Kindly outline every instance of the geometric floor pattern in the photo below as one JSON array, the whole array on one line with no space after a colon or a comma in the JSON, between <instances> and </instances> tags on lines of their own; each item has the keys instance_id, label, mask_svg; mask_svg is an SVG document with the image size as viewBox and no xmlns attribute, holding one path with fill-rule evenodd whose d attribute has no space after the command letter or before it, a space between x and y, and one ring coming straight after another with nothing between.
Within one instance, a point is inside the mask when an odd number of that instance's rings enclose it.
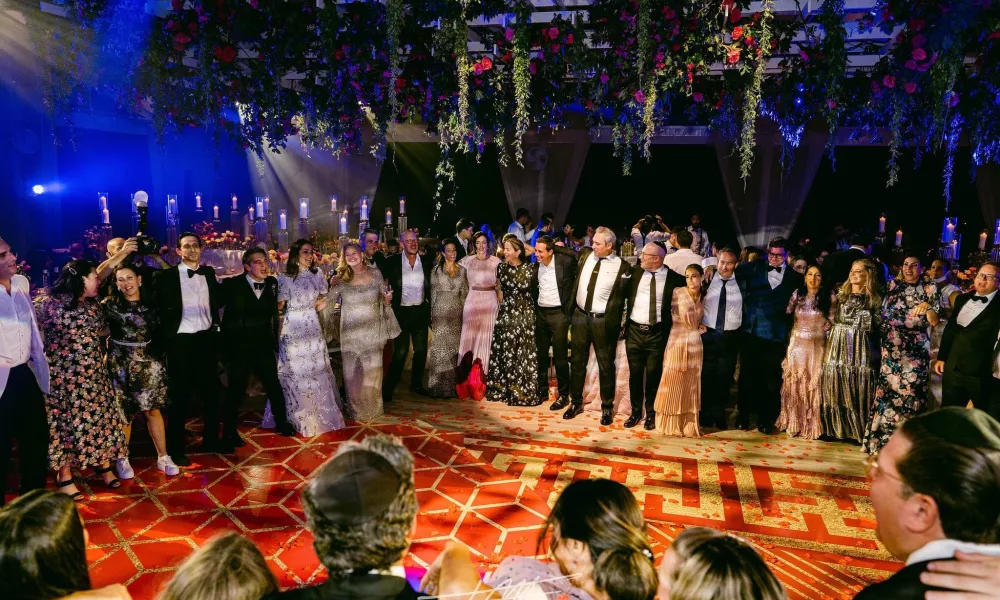
<instances>
[{"instance_id":1,"label":"geometric floor pattern","mask_svg":"<svg viewBox=\"0 0 1000 600\"><path fill-rule=\"evenodd\" d=\"M83 485L88 499L79 506L91 538L88 553L94 586L125 582L135 600L155 599L185 555L222 531L237 531L258 545L283 588L321 582L326 576L314 553L298 496L305 480L345 441L385 432L399 436L416 457L416 479L420 509L415 541L405 563L415 580L450 539L470 545L485 572L509 555L535 555L537 535L558 492L576 478L607 477L624 483L635 493L648 520L657 558L685 526L700 525L729 531L755 544L793 598L850 598L866 584L882 580L900 567L874 537L874 518L857 447L735 432L692 440L664 439L616 425L604 429L590 413L568 423L542 409L517 409L485 403L407 398L394 402L388 417L309 439L281 437L254 427L255 414L246 414L241 431L249 443L232 456L191 454L194 464L172 479L161 475L152 459L134 458L135 478L118 490L105 490L93 476Z\"/></svg>"}]
</instances>

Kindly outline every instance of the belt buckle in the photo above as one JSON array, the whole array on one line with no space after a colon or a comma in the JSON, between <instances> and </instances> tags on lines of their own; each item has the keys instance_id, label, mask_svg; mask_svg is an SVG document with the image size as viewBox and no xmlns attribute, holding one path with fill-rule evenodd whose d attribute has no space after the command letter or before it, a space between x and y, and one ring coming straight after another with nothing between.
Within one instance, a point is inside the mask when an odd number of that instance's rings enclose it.
<instances>
[{"instance_id":1,"label":"belt buckle","mask_svg":"<svg viewBox=\"0 0 1000 600\"><path fill-rule=\"evenodd\" d=\"M651 325L637 324L641 332L646 332L651 331L652 327Z\"/></svg>"}]
</instances>

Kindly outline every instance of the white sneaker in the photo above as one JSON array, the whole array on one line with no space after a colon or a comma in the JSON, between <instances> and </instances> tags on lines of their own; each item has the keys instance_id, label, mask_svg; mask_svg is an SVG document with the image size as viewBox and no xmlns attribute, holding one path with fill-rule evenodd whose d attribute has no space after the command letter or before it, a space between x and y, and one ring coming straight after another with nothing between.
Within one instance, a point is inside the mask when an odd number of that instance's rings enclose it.
<instances>
[{"instance_id":1,"label":"white sneaker","mask_svg":"<svg viewBox=\"0 0 1000 600\"><path fill-rule=\"evenodd\" d=\"M174 476L179 474L179 468L173 461L169 455L167 455L158 457L157 464L158 469L164 472L168 476Z\"/></svg>"},{"instance_id":2,"label":"white sneaker","mask_svg":"<svg viewBox=\"0 0 1000 600\"><path fill-rule=\"evenodd\" d=\"M116 470L119 478L123 480L128 480L134 478L134 471L130 464L128 458L123 458L116 461Z\"/></svg>"}]
</instances>

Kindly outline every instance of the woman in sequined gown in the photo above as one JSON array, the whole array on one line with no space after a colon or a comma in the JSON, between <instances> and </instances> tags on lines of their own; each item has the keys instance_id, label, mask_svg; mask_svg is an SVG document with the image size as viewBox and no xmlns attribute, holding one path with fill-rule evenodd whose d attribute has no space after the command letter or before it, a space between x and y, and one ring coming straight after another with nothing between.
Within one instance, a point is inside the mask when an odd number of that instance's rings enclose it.
<instances>
[{"instance_id":1,"label":"woman in sequined gown","mask_svg":"<svg viewBox=\"0 0 1000 600\"><path fill-rule=\"evenodd\" d=\"M279 312L282 316L279 341L278 374L285 396L289 420L301 435L308 437L343 428L345 424L339 405L336 385L324 336L317 313L326 309L328 286L325 276L314 266L313 247L307 240L299 240L291 246L285 273L278 276L278 292Z\"/></svg>"},{"instance_id":2,"label":"woman in sequined gown","mask_svg":"<svg viewBox=\"0 0 1000 600\"><path fill-rule=\"evenodd\" d=\"M463 258L459 263L466 271L469 287L469 292L464 305L462 317L463 322L459 346L459 362L470 352L473 361L481 359L484 372L488 372L493 331L497 317L499 305L496 286L496 272L501 260L490 254L488 238L485 233L477 232L471 240L476 254Z\"/></svg>"},{"instance_id":3,"label":"woman in sequined gown","mask_svg":"<svg viewBox=\"0 0 1000 600\"><path fill-rule=\"evenodd\" d=\"M935 283L923 283L921 258L909 253L904 257L900 278L889 282L881 317L881 362L872 415L862 448L869 454L877 454L902 422L927 410L928 388L930 370L930 328L937 324L938 316L935 309L940 305L939 291Z\"/></svg>"},{"instance_id":4,"label":"woman in sequined gown","mask_svg":"<svg viewBox=\"0 0 1000 600\"><path fill-rule=\"evenodd\" d=\"M497 277L502 295L490 352L493 364L487 373L487 400L504 402L513 406L537 406L543 401L537 397L537 363L534 318L534 304L531 293L532 266L527 262L523 243L514 238L503 241L505 261L497 267Z\"/></svg>"},{"instance_id":5,"label":"woman in sequined gown","mask_svg":"<svg viewBox=\"0 0 1000 600\"><path fill-rule=\"evenodd\" d=\"M387 291L379 269L367 265L363 250L357 245L349 242L343 249L337 271L331 282L329 298L334 301L340 298L340 342L346 398L346 408L351 418L363 421L372 421L383 414L382 387L383 369L382 350L387 340L400 335L399 326L389 306L393 291ZM332 301L326 311L332 311Z\"/></svg>"},{"instance_id":6,"label":"woman in sequined gown","mask_svg":"<svg viewBox=\"0 0 1000 600\"><path fill-rule=\"evenodd\" d=\"M823 436L841 439L851 439L861 443L870 419L874 395L875 373L873 366L872 332L877 326L881 302L878 292L874 264L866 259L853 262L848 280L839 290L834 311L834 321L824 355L820 415Z\"/></svg>"},{"instance_id":7,"label":"woman in sequined gown","mask_svg":"<svg viewBox=\"0 0 1000 600\"><path fill-rule=\"evenodd\" d=\"M814 264L807 267L804 287L793 293L786 312L795 316L786 357L782 364L783 380L781 391L781 411L775 427L793 437L800 436L806 439L817 439L822 433L819 416L822 367L827 331L830 327L828 318L831 302L828 294L822 291L822 278L820 266Z\"/></svg>"},{"instance_id":8,"label":"woman in sequined gown","mask_svg":"<svg viewBox=\"0 0 1000 600\"><path fill-rule=\"evenodd\" d=\"M458 242L454 238L445 240L437 263L431 274L431 323L432 337L428 352L426 388L432 396L442 398L452 398L456 397L457 367L459 360L459 346L462 329L462 314L469 288L465 268L456 262Z\"/></svg>"},{"instance_id":9,"label":"woman in sequined gown","mask_svg":"<svg viewBox=\"0 0 1000 600\"><path fill-rule=\"evenodd\" d=\"M685 271L686 286L674 289L671 304L672 324L664 357L663 371L654 403L656 414L657 432L671 436L700 437L699 420L703 350L701 336L706 328L702 325L703 311L703 270L700 265L692 264Z\"/></svg>"}]
</instances>

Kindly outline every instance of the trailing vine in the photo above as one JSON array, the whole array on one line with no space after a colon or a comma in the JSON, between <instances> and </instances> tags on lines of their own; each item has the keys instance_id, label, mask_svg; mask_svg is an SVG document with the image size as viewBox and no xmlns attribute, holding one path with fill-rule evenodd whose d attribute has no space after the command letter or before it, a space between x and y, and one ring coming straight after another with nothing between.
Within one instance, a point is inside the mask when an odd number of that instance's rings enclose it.
<instances>
[{"instance_id":1,"label":"trailing vine","mask_svg":"<svg viewBox=\"0 0 1000 600\"><path fill-rule=\"evenodd\" d=\"M400 65L401 38L405 14L403 0L387 0L386 4L387 18L387 32L389 67L390 79L387 86L389 95L389 119L385 125L386 131L400 115L398 87L395 83L402 73Z\"/></svg>"},{"instance_id":2,"label":"trailing vine","mask_svg":"<svg viewBox=\"0 0 1000 600\"><path fill-rule=\"evenodd\" d=\"M888 166L888 175L886 187L892 187L898 180L901 138L902 138L902 126L904 118L904 111L899 98L895 98L892 102L892 115L890 127L890 133L889 148L890 156Z\"/></svg>"},{"instance_id":3,"label":"trailing vine","mask_svg":"<svg viewBox=\"0 0 1000 600\"><path fill-rule=\"evenodd\" d=\"M529 105L531 98L530 92L531 76L529 69L530 53L530 26L528 22L523 22L519 19L514 35L513 68L514 98L515 102L514 113L515 126L513 143L515 160L518 165L523 167L523 137L527 132L530 125L530 109Z\"/></svg>"},{"instance_id":4,"label":"trailing vine","mask_svg":"<svg viewBox=\"0 0 1000 600\"><path fill-rule=\"evenodd\" d=\"M846 75L848 63L846 48L846 30L844 26L844 0L825 0L816 19L823 29L822 48L824 56L823 65L827 69L824 84L826 97L822 111L826 119L828 130L826 150L832 164L835 165L835 146L836 134L840 124L840 119L844 109L840 96L843 81Z\"/></svg>"},{"instance_id":5,"label":"trailing vine","mask_svg":"<svg viewBox=\"0 0 1000 600\"><path fill-rule=\"evenodd\" d=\"M762 85L770 52L771 36L770 26L773 15L773 8L774 0L763 0L761 4L761 16L759 20L759 29L752 78L744 96L742 112L743 120L740 143L741 176L745 183L749 179L753 163L755 144L755 126L761 99Z\"/></svg>"}]
</instances>

